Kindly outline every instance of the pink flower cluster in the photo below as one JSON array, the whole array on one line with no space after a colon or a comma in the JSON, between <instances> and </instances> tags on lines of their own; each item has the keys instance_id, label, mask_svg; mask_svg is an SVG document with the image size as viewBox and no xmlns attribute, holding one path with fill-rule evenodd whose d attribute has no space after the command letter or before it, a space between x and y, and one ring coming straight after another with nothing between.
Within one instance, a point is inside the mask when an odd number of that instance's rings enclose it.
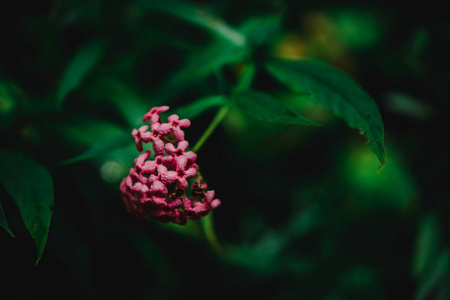
<instances>
[{"instance_id":1,"label":"pink flower cluster","mask_svg":"<svg viewBox=\"0 0 450 300\"><path fill-rule=\"evenodd\" d=\"M151 126L145 125L132 131L132 135L135 141L136 147L139 152L143 151L143 143L152 143L154 154L153 160L150 159L151 151L145 151L134 160L135 167L130 169L129 175L122 180L120 187L123 200L128 211L143 221L147 221L147 215L165 223L170 222L182 225L187 224L187 219L198 220L207 214L221 203L219 199L214 199L214 191L206 191L207 186L198 171L198 167L195 163L197 156L194 152L186 150L190 144L184 139L184 133L181 128L190 127L190 122L187 118L180 120L178 116L174 114L168 117L168 123L163 123L158 114L168 110L169 106L153 107L143 118L143 122L150 121Z\"/></svg>"}]
</instances>

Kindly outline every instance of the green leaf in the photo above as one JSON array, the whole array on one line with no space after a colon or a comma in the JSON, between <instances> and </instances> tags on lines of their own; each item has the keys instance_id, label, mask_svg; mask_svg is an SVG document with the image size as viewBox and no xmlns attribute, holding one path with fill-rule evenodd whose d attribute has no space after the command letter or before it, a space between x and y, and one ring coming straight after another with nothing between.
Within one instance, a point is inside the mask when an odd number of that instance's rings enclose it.
<instances>
[{"instance_id":1,"label":"green leaf","mask_svg":"<svg viewBox=\"0 0 450 300\"><path fill-rule=\"evenodd\" d=\"M38 255L36 265L41 258L46 244L52 212L51 210L54 202L52 178L45 168L30 158L7 150L0 150L0 181L12 197L18 206L21 215L26 227L34 240L37 247Z\"/></svg>"},{"instance_id":2,"label":"green leaf","mask_svg":"<svg viewBox=\"0 0 450 300\"><path fill-rule=\"evenodd\" d=\"M99 119L93 119L81 118L70 125L60 125L56 130L60 131L60 135L66 140L66 143L73 143L77 145L83 145L88 149L80 154L59 163L61 165L65 165L96 157L105 154L129 144L134 144L131 134L131 129L129 132L113 123Z\"/></svg>"},{"instance_id":3,"label":"green leaf","mask_svg":"<svg viewBox=\"0 0 450 300\"><path fill-rule=\"evenodd\" d=\"M77 156L67 160L60 162L60 165L66 165L93 158L109 152L118 148L126 146L132 142L130 133L125 136L120 136L113 139L112 140L100 141L91 148Z\"/></svg>"},{"instance_id":4,"label":"green leaf","mask_svg":"<svg viewBox=\"0 0 450 300\"><path fill-rule=\"evenodd\" d=\"M0 226L4 228L13 238L14 236L14 235L11 230L6 220L6 218L4 214L3 208L0 202Z\"/></svg>"},{"instance_id":5,"label":"green leaf","mask_svg":"<svg viewBox=\"0 0 450 300\"><path fill-rule=\"evenodd\" d=\"M360 212L376 210L376 209L391 210L405 213L411 210L418 198L418 193L417 184L412 176L406 165L402 162L402 152L396 148L393 141L386 150L390 158L389 163L378 172L373 171L379 166L379 161L363 144L349 145L350 148L343 153L344 157L339 157L338 170L343 173L338 177L342 180L339 184L339 186L346 189L348 194L353 196L347 198L347 204L353 207L357 207Z\"/></svg>"},{"instance_id":6,"label":"green leaf","mask_svg":"<svg viewBox=\"0 0 450 300\"><path fill-rule=\"evenodd\" d=\"M244 91L237 96L235 104L243 113L250 117L263 122L283 124L313 125L319 125L297 114L284 105L282 101L266 93L253 91Z\"/></svg>"},{"instance_id":7,"label":"green leaf","mask_svg":"<svg viewBox=\"0 0 450 300\"><path fill-rule=\"evenodd\" d=\"M56 93L56 103L59 108L66 98L69 93L78 87L86 76L94 67L98 62L103 55L105 50L105 46L103 42L96 41L83 47L74 57L67 67L63 77L60 83Z\"/></svg>"},{"instance_id":8,"label":"green leaf","mask_svg":"<svg viewBox=\"0 0 450 300\"><path fill-rule=\"evenodd\" d=\"M195 84L221 68L225 65L235 63L242 61L244 57L247 53L247 49L238 47L222 42L216 42L203 50L192 55L187 59L183 66L181 66L177 72L173 74L157 93L155 97L158 103L166 103L176 95L180 93L185 89Z\"/></svg>"},{"instance_id":9,"label":"green leaf","mask_svg":"<svg viewBox=\"0 0 450 300\"><path fill-rule=\"evenodd\" d=\"M345 45L345 47L351 50L355 50L372 49L383 40L383 37L386 31L386 25L384 21L384 17L375 11L368 9L352 7L343 7L334 9L326 13L333 27L333 31L336 39Z\"/></svg>"},{"instance_id":10,"label":"green leaf","mask_svg":"<svg viewBox=\"0 0 450 300\"><path fill-rule=\"evenodd\" d=\"M146 101L135 91L128 87L127 85L120 81L112 78L103 78L98 84L92 94L92 98L99 98L107 101L113 104L118 111L132 128L133 127L141 125L144 114L148 112L155 103L154 102Z\"/></svg>"},{"instance_id":11,"label":"green leaf","mask_svg":"<svg viewBox=\"0 0 450 300\"><path fill-rule=\"evenodd\" d=\"M223 95L214 95L216 96L211 96L199 99L185 106L180 107L175 110L175 114L179 115L181 119L184 118L193 119L200 115L207 110L214 107L224 105L226 102L226 97Z\"/></svg>"},{"instance_id":12,"label":"green leaf","mask_svg":"<svg viewBox=\"0 0 450 300\"><path fill-rule=\"evenodd\" d=\"M438 252L440 243L440 239L439 228L436 219L434 215L429 215L421 222L418 233L416 242L416 246L414 255L413 260L413 274L416 276L420 276L428 266L432 263L434 258L438 256Z\"/></svg>"},{"instance_id":13,"label":"green leaf","mask_svg":"<svg viewBox=\"0 0 450 300\"><path fill-rule=\"evenodd\" d=\"M241 74L240 74L238 82L235 89L234 93L239 93L246 90L249 90L254 79L255 75L255 65L253 64L246 64L244 68Z\"/></svg>"},{"instance_id":14,"label":"green leaf","mask_svg":"<svg viewBox=\"0 0 450 300\"><path fill-rule=\"evenodd\" d=\"M198 7L185 2L173 0L141 0L140 2L143 6L145 8L155 9L163 12L168 13L185 20L210 31L219 37L236 46L244 46L246 42L245 36L238 31L234 29L223 21L204 10Z\"/></svg>"},{"instance_id":15,"label":"green leaf","mask_svg":"<svg viewBox=\"0 0 450 300\"><path fill-rule=\"evenodd\" d=\"M440 255L434 257L433 260L427 268L426 272L421 277L423 278L419 284L417 292L414 299L421 300L430 299L430 294L432 294L434 290L438 289L439 286L449 274L450 260L450 250L443 250Z\"/></svg>"},{"instance_id":16,"label":"green leaf","mask_svg":"<svg viewBox=\"0 0 450 300\"><path fill-rule=\"evenodd\" d=\"M254 47L260 46L275 37L279 34L280 26L282 20L281 16L284 14L273 14L269 15L254 16L248 19L240 26L239 31L246 37L248 44Z\"/></svg>"},{"instance_id":17,"label":"green leaf","mask_svg":"<svg viewBox=\"0 0 450 300\"><path fill-rule=\"evenodd\" d=\"M384 131L382 120L376 103L351 77L341 71L321 62L313 60L304 60L298 61L282 60L281 59L269 61L266 65L267 70L276 78L294 91L304 94L312 94L317 102L337 115L343 118L350 127L359 129L361 134L365 135L368 141L368 145L377 156L383 166L385 162Z\"/></svg>"}]
</instances>

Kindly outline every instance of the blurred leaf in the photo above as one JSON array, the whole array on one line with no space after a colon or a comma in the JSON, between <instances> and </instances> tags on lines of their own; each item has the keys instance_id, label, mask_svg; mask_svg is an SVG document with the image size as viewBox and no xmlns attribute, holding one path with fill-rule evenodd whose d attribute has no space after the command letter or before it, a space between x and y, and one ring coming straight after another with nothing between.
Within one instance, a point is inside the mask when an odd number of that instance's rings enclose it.
<instances>
[{"instance_id":1,"label":"blurred leaf","mask_svg":"<svg viewBox=\"0 0 450 300\"><path fill-rule=\"evenodd\" d=\"M447 250L442 252L439 256L434 257L433 261L431 263L427 268L426 272L422 276L419 285L418 290L414 299L417 300L422 300L429 299L428 297L433 291L437 289L439 285L443 282L446 276L448 275L450 259L450 252Z\"/></svg>"},{"instance_id":2,"label":"blurred leaf","mask_svg":"<svg viewBox=\"0 0 450 300\"><path fill-rule=\"evenodd\" d=\"M411 49L411 56L416 57L416 58L423 54L430 41L429 33L425 28L421 28L415 35Z\"/></svg>"},{"instance_id":3,"label":"blurred leaf","mask_svg":"<svg viewBox=\"0 0 450 300\"><path fill-rule=\"evenodd\" d=\"M2 116L2 118L13 110L16 104L16 102L14 98L11 94L10 89L7 84L0 83L0 116Z\"/></svg>"},{"instance_id":4,"label":"blurred leaf","mask_svg":"<svg viewBox=\"0 0 450 300\"><path fill-rule=\"evenodd\" d=\"M280 253L284 245L284 241L273 232L269 231L258 240L254 245L248 246L238 246L232 245L224 246L224 258L227 262L241 266L242 266L254 272L254 275L261 277L267 277L278 271L281 265L277 262L280 256Z\"/></svg>"},{"instance_id":5,"label":"blurred leaf","mask_svg":"<svg viewBox=\"0 0 450 300\"><path fill-rule=\"evenodd\" d=\"M412 118L424 120L429 119L434 113L431 106L421 102L407 94L396 92L392 92L387 95L387 108L392 111Z\"/></svg>"},{"instance_id":6,"label":"blurred leaf","mask_svg":"<svg viewBox=\"0 0 450 300\"><path fill-rule=\"evenodd\" d=\"M351 77L340 71L324 63L311 60L292 61L279 59L270 61L266 66L267 70L275 77L294 91L304 94L313 94L316 101L336 114L344 119L351 128L358 128L361 134L365 135L368 141L368 145L377 156L383 166L385 162L384 134L383 123L376 103Z\"/></svg>"},{"instance_id":7,"label":"blurred leaf","mask_svg":"<svg viewBox=\"0 0 450 300\"><path fill-rule=\"evenodd\" d=\"M132 141L129 134L125 134L127 135L118 136L110 140L104 140L106 141L99 140L97 144L96 144L91 148L85 152L73 158L64 161L59 164L64 165L70 164L84 160L93 158L106 153L113 150L127 145L133 142Z\"/></svg>"},{"instance_id":8,"label":"blurred leaf","mask_svg":"<svg viewBox=\"0 0 450 300\"><path fill-rule=\"evenodd\" d=\"M13 121L16 114L14 113L18 111L19 102L18 99L22 93L21 92L18 87L17 87L10 82L0 80L0 130L10 125Z\"/></svg>"},{"instance_id":9,"label":"blurred leaf","mask_svg":"<svg viewBox=\"0 0 450 300\"><path fill-rule=\"evenodd\" d=\"M224 105L226 102L226 96L222 95L214 95L216 96L211 96L199 99L187 105L177 108L174 113L180 116L180 118L184 118L193 119L200 115L207 110L214 107Z\"/></svg>"},{"instance_id":10,"label":"blurred leaf","mask_svg":"<svg viewBox=\"0 0 450 300\"><path fill-rule=\"evenodd\" d=\"M51 177L45 168L30 158L16 153L4 150L0 150L0 182L3 184L18 206L23 220L28 230L35 241L38 251L37 264L41 258L46 244L52 212L53 200L53 182Z\"/></svg>"},{"instance_id":11,"label":"blurred leaf","mask_svg":"<svg viewBox=\"0 0 450 300\"><path fill-rule=\"evenodd\" d=\"M248 44L255 46L260 46L273 37L279 32L282 14L274 14L276 15L262 16L256 16L252 17L247 20L241 25L239 30L247 37Z\"/></svg>"},{"instance_id":12,"label":"blurred leaf","mask_svg":"<svg viewBox=\"0 0 450 300\"><path fill-rule=\"evenodd\" d=\"M211 74L225 65L242 61L247 52L246 48L242 48L221 42L216 42L202 51L196 53L187 59L184 65L176 72L172 75L157 94L158 102L162 102L167 103L168 100L172 99L175 95Z\"/></svg>"},{"instance_id":13,"label":"blurred leaf","mask_svg":"<svg viewBox=\"0 0 450 300\"><path fill-rule=\"evenodd\" d=\"M429 215L421 222L417 236L415 254L413 258L413 273L416 277L422 274L427 266L432 262L434 258L438 256L438 253L440 241L439 232L439 228L436 222L434 215Z\"/></svg>"},{"instance_id":14,"label":"blurred leaf","mask_svg":"<svg viewBox=\"0 0 450 300\"><path fill-rule=\"evenodd\" d=\"M300 115L295 113L285 106L282 101L266 93L253 91L246 91L241 93L237 96L235 104L243 113L250 117L263 122L283 124L313 125L318 125L318 124L308 120Z\"/></svg>"},{"instance_id":15,"label":"blurred leaf","mask_svg":"<svg viewBox=\"0 0 450 300\"><path fill-rule=\"evenodd\" d=\"M103 55L105 51L105 44L99 41L95 41L85 46L80 50L76 54L71 61L67 67L57 90L56 95L56 103L58 107L62 106L65 99L68 94L79 86L88 73L93 69Z\"/></svg>"},{"instance_id":16,"label":"blurred leaf","mask_svg":"<svg viewBox=\"0 0 450 300\"><path fill-rule=\"evenodd\" d=\"M167 284L177 276L175 269L172 262L168 258L161 250L161 248L156 244L151 241L147 235L142 234L138 232L134 232L131 236L132 240L134 243L138 254L144 258L145 262L149 269L153 270L157 275L155 278L161 286Z\"/></svg>"},{"instance_id":17,"label":"blurred leaf","mask_svg":"<svg viewBox=\"0 0 450 300\"><path fill-rule=\"evenodd\" d=\"M371 268L367 266L361 265L351 267L342 274L340 280L342 285L348 289L352 290L373 285L376 279L376 275L375 271Z\"/></svg>"},{"instance_id":18,"label":"blurred leaf","mask_svg":"<svg viewBox=\"0 0 450 300\"><path fill-rule=\"evenodd\" d=\"M0 202L0 226L4 228L13 238L14 236L14 235L11 230L6 220L6 218L4 214L3 208Z\"/></svg>"},{"instance_id":19,"label":"blurred leaf","mask_svg":"<svg viewBox=\"0 0 450 300\"><path fill-rule=\"evenodd\" d=\"M367 209L389 209L401 212L407 212L412 206L418 194L417 187L409 171L401 161L402 154L397 152L395 148L391 147L387 148L390 159L390 163L377 172L375 170L379 162L362 144L359 146L355 144L350 150L345 151L345 158L340 159L344 167L339 166L337 167L345 173L341 177L344 181L339 184L346 187L353 197L347 199L356 207Z\"/></svg>"},{"instance_id":20,"label":"blurred leaf","mask_svg":"<svg viewBox=\"0 0 450 300\"><path fill-rule=\"evenodd\" d=\"M250 89L252 83L255 76L255 65L253 64L245 64L244 68L239 77L239 79L234 92L236 94L246 90Z\"/></svg>"},{"instance_id":21,"label":"blurred leaf","mask_svg":"<svg viewBox=\"0 0 450 300\"><path fill-rule=\"evenodd\" d=\"M154 106L154 102L145 101L139 94L128 87L123 83L117 80L109 78L107 78L101 81L95 92L97 97L99 97L113 103L130 126L134 127L142 124L142 119L145 113L146 113Z\"/></svg>"},{"instance_id":22,"label":"blurred leaf","mask_svg":"<svg viewBox=\"0 0 450 300\"><path fill-rule=\"evenodd\" d=\"M369 10L346 7L341 9L336 9L330 12L329 15L333 23L334 35L349 48L358 50L361 49L367 49L373 47L382 40L385 30L385 24L382 16L378 14L373 10Z\"/></svg>"},{"instance_id":23,"label":"blurred leaf","mask_svg":"<svg viewBox=\"0 0 450 300\"><path fill-rule=\"evenodd\" d=\"M202 9L186 2L174 0L141 0L140 2L144 7L154 9L171 14L208 30L212 32L219 37L236 46L243 47L246 43L245 36L221 20Z\"/></svg>"},{"instance_id":24,"label":"blurred leaf","mask_svg":"<svg viewBox=\"0 0 450 300\"><path fill-rule=\"evenodd\" d=\"M65 272L65 280L70 281L79 288L83 295L79 298L88 299L100 299L98 293L98 289L95 285L95 273L94 269L98 261L98 257L94 255L95 245L89 242L83 232L83 227L78 224L79 219L68 214L63 210L59 210L54 214L51 237L49 241L49 246L53 251L54 258L56 262ZM85 218L82 222L86 222Z\"/></svg>"},{"instance_id":25,"label":"blurred leaf","mask_svg":"<svg viewBox=\"0 0 450 300\"><path fill-rule=\"evenodd\" d=\"M68 164L95 157L106 154L112 151L127 145L128 144L134 144L131 135L131 130L128 132L116 125L107 121L95 119L81 119L70 125L59 126L58 130L60 130L62 136L72 143L88 147L88 150L70 159L60 162L60 164Z\"/></svg>"},{"instance_id":26,"label":"blurred leaf","mask_svg":"<svg viewBox=\"0 0 450 300\"><path fill-rule=\"evenodd\" d=\"M319 205L315 203L305 207L299 212L292 214L291 220L288 225L284 231L284 233L286 236L286 241L293 237L299 237L304 235L308 233L313 229L322 225L325 221L323 214Z\"/></svg>"}]
</instances>

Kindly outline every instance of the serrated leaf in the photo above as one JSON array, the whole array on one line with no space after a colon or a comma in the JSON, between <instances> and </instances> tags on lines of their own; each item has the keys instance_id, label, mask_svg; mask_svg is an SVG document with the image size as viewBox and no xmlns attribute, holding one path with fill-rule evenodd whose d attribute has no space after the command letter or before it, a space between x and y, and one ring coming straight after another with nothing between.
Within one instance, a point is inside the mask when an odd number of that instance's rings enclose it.
<instances>
[{"instance_id":1,"label":"serrated leaf","mask_svg":"<svg viewBox=\"0 0 450 300\"><path fill-rule=\"evenodd\" d=\"M282 101L269 94L255 91L243 91L236 98L235 104L244 114L250 117L263 122L283 124L313 125L320 125L309 120L294 112L284 105Z\"/></svg>"},{"instance_id":2,"label":"serrated leaf","mask_svg":"<svg viewBox=\"0 0 450 300\"><path fill-rule=\"evenodd\" d=\"M14 235L11 230L6 220L6 218L4 214L3 208L0 202L0 226L4 228L13 238L14 236Z\"/></svg>"},{"instance_id":3,"label":"serrated leaf","mask_svg":"<svg viewBox=\"0 0 450 300\"><path fill-rule=\"evenodd\" d=\"M78 87L86 76L93 68L97 63L103 55L105 50L105 46L103 42L96 41L83 47L73 58L67 67L57 90L56 95L56 104L58 107L62 105L68 94Z\"/></svg>"},{"instance_id":4,"label":"serrated leaf","mask_svg":"<svg viewBox=\"0 0 450 300\"><path fill-rule=\"evenodd\" d=\"M368 145L377 156L382 165L385 163L384 131L381 117L376 103L352 78L343 72L324 63L314 60L302 60L298 61L277 59L269 62L266 65L267 70L276 78L294 91L304 94L312 94L317 102L337 115L343 118L350 127L359 129L361 134L365 135L368 141Z\"/></svg>"},{"instance_id":5,"label":"serrated leaf","mask_svg":"<svg viewBox=\"0 0 450 300\"><path fill-rule=\"evenodd\" d=\"M52 212L51 210L54 202L53 189L53 182L51 176L45 168L30 158L7 150L0 150L0 180L19 208L20 213L27 229L33 238L37 247L38 255L36 265L41 258L46 244L49 229Z\"/></svg>"},{"instance_id":6,"label":"serrated leaf","mask_svg":"<svg viewBox=\"0 0 450 300\"><path fill-rule=\"evenodd\" d=\"M223 95L216 95L199 99L187 105L177 108L174 113L180 116L180 118L184 118L193 119L200 115L205 111L211 108L222 105L226 103L226 97Z\"/></svg>"}]
</instances>

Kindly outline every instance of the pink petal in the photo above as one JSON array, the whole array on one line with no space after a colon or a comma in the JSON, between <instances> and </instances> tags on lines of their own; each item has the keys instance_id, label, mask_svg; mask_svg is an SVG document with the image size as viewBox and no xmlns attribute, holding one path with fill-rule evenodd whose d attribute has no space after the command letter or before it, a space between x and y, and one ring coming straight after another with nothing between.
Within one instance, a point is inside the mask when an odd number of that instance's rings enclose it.
<instances>
[{"instance_id":1,"label":"pink petal","mask_svg":"<svg viewBox=\"0 0 450 300\"><path fill-rule=\"evenodd\" d=\"M155 175L156 174L151 174L148 179L147 183L150 187L151 185L154 181L155 181L159 180L159 176Z\"/></svg>"},{"instance_id":2,"label":"pink petal","mask_svg":"<svg viewBox=\"0 0 450 300\"><path fill-rule=\"evenodd\" d=\"M152 108L149 112L144 115L143 120L145 122L150 119L152 124L153 123L158 122L159 118L159 113L161 113L168 110L169 108L169 106L162 106L160 107L156 107Z\"/></svg>"},{"instance_id":3,"label":"pink petal","mask_svg":"<svg viewBox=\"0 0 450 300\"><path fill-rule=\"evenodd\" d=\"M127 177L125 177L122 181L120 185L120 189L122 193L124 193L128 192L127 183L126 183L129 177L128 175Z\"/></svg>"},{"instance_id":4,"label":"pink petal","mask_svg":"<svg viewBox=\"0 0 450 300\"><path fill-rule=\"evenodd\" d=\"M183 152L187 149L189 145L188 141L183 140L179 142L178 145L177 150L181 150L181 152Z\"/></svg>"},{"instance_id":5,"label":"pink petal","mask_svg":"<svg viewBox=\"0 0 450 300\"><path fill-rule=\"evenodd\" d=\"M183 119L178 122L178 126L181 127L186 128L184 127L189 127L191 124L190 120L186 119Z\"/></svg>"},{"instance_id":6,"label":"pink petal","mask_svg":"<svg viewBox=\"0 0 450 300\"><path fill-rule=\"evenodd\" d=\"M149 190L153 197L154 196L163 196L167 195L168 191L166 186L160 181L159 180L155 180L152 184Z\"/></svg>"},{"instance_id":7,"label":"pink petal","mask_svg":"<svg viewBox=\"0 0 450 300\"><path fill-rule=\"evenodd\" d=\"M197 168L196 167L193 167L189 168L189 169L185 171L185 178L191 178L196 176L197 172ZM197 166L195 163L193 166Z\"/></svg>"},{"instance_id":8,"label":"pink petal","mask_svg":"<svg viewBox=\"0 0 450 300\"><path fill-rule=\"evenodd\" d=\"M155 161L147 161L142 165L141 170L142 174L150 174L154 173L157 167L157 165Z\"/></svg>"},{"instance_id":9,"label":"pink petal","mask_svg":"<svg viewBox=\"0 0 450 300\"><path fill-rule=\"evenodd\" d=\"M151 141L153 136L153 134L151 132L147 131L142 133L141 133L140 137L141 141L147 143Z\"/></svg>"},{"instance_id":10,"label":"pink petal","mask_svg":"<svg viewBox=\"0 0 450 300\"><path fill-rule=\"evenodd\" d=\"M155 153L155 155L159 155L164 153L164 142L159 138L153 138L153 149Z\"/></svg>"},{"instance_id":11,"label":"pink petal","mask_svg":"<svg viewBox=\"0 0 450 300\"><path fill-rule=\"evenodd\" d=\"M215 195L215 194L214 190L209 190L211 191L207 191L204 196L204 201L208 203L210 203L213 199Z\"/></svg>"},{"instance_id":12,"label":"pink petal","mask_svg":"<svg viewBox=\"0 0 450 300\"><path fill-rule=\"evenodd\" d=\"M149 125L145 125L141 126L138 130L139 133L141 134L147 131L149 127Z\"/></svg>"},{"instance_id":13,"label":"pink petal","mask_svg":"<svg viewBox=\"0 0 450 300\"><path fill-rule=\"evenodd\" d=\"M173 171L166 171L165 173L161 174L161 181L165 184L170 184L176 181L178 178L177 172Z\"/></svg>"},{"instance_id":14,"label":"pink petal","mask_svg":"<svg viewBox=\"0 0 450 300\"><path fill-rule=\"evenodd\" d=\"M211 208L214 209L220 205L221 203L222 202L218 199L213 200L210 204Z\"/></svg>"},{"instance_id":15,"label":"pink petal","mask_svg":"<svg viewBox=\"0 0 450 300\"><path fill-rule=\"evenodd\" d=\"M149 191L149 187L148 189L147 185L140 183L142 182L136 182L131 188L132 191L137 193L144 194L148 192Z\"/></svg>"},{"instance_id":16,"label":"pink petal","mask_svg":"<svg viewBox=\"0 0 450 300\"><path fill-rule=\"evenodd\" d=\"M130 189L131 189L131 188L133 184L131 176L127 176L126 179L125 183L127 188ZM130 174L131 172L134 169L130 169Z\"/></svg>"},{"instance_id":17,"label":"pink petal","mask_svg":"<svg viewBox=\"0 0 450 300\"><path fill-rule=\"evenodd\" d=\"M163 156L162 159L162 164L167 164L171 165L174 159L173 156L167 155L165 156Z\"/></svg>"},{"instance_id":18,"label":"pink petal","mask_svg":"<svg viewBox=\"0 0 450 300\"><path fill-rule=\"evenodd\" d=\"M189 152L184 152L183 156L184 155L187 158L189 163L193 163L195 162L197 158L197 154L192 151L187 151Z\"/></svg>"},{"instance_id":19,"label":"pink petal","mask_svg":"<svg viewBox=\"0 0 450 300\"><path fill-rule=\"evenodd\" d=\"M172 143L168 143L165 145L165 149L168 154L171 154L175 152L176 151L175 147Z\"/></svg>"},{"instance_id":20,"label":"pink petal","mask_svg":"<svg viewBox=\"0 0 450 300\"><path fill-rule=\"evenodd\" d=\"M162 197L153 196L152 198L151 196L151 201L159 206L167 206L167 202L166 204L165 199L166 198Z\"/></svg>"},{"instance_id":21,"label":"pink petal","mask_svg":"<svg viewBox=\"0 0 450 300\"><path fill-rule=\"evenodd\" d=\"M172 114L172 115L168 117L168 121L171 123L178 123L179 117L178 115L174 114Z\"/></svg>"},{"instance_id":22,"label":"pink petal","mask_svg":"<svg viewBox=\"0 0 450 300\"><path fill-rule=\"evenodd\" d=\"M181 206L183 202L179 199L175 199L175 200L170 203L169 202L169 206L171 209L175 209Z\"/></svg>"},{"instance_id":23,"label":"pink petal","mask_svg":"<svg viewBox=\"0 0 450 300\"><path fill-rule=\"evenodd\" d=\"M151 153L150 151L145 151L145 152L141 154L136 158L134 162L137 169L139 170L143 165L145 161L146 160L150 157Z\"/></svg>"},{"instance_id":24,"label":"pink petal","mask_svg":"<svg viewBox=\"0 0 450 300\"><path fill-rule=\"evenodd\" d=\"M165 172L169 172L168 171L167 167L161 164L160 163L157 167L158 171L158 175L161 176L161 175L167 173Z\"/></svg>"},{"instance_id":25,"label":"pink petal","mask_svg":"<svg viewBox=\"0 0 450 300\"><path fill-rule=\"evenodd\" d=\"M177 188L187 189L188 187L188 183L186 179L182 177L177 177L178 181Z\"/></svg>"},{"instance_id":26,"label":"pink petal","mask_svg":"<svg viewBox=\"0 0 450 300\"><path fill-rule=\"evenodd\" d=\"M175 137L178 141L180 141L184 140L184 136L185 136L184 132L178 127L173 127L173 133Z\"/></svg>"},{"instance_id":27,"label":"pink petal","mask_svg":"<svg viewBox=\"0 0 450 300\"><path fill-rule=\"evenodd\" d=\"M188 161L186 157L182 155L175 158L176 168L177 171L184 171L186 167Z\"/></svg>"},{"instance_id":28,"label":"pink petal","mask_svg":"<svg viewBox=\"0 0 450 300\"><path fill-rule=\"evenodd\" d=\"M129 174L131 178L132 179L137 182L141 182L143 184L147 184L148 180L147 178L140 173L137 172L136 169L130 169L130 173ZM131 189L131 186L130 187Z\"/></svg>"},{"instance_id":29,"label":"pink petal","mask_svg":"<svg viewBox=\"0 0 450 300\"><path fill-rule=\"evenodd\" d=\"M160 124L158 122L159 126L158 125L156 129L154 129L152 127L152 131L154 131L161 135L165 135L169 134L171 129L172 129L172 125L168 123L164 123Z\"/></svg>"}]
</instances>

